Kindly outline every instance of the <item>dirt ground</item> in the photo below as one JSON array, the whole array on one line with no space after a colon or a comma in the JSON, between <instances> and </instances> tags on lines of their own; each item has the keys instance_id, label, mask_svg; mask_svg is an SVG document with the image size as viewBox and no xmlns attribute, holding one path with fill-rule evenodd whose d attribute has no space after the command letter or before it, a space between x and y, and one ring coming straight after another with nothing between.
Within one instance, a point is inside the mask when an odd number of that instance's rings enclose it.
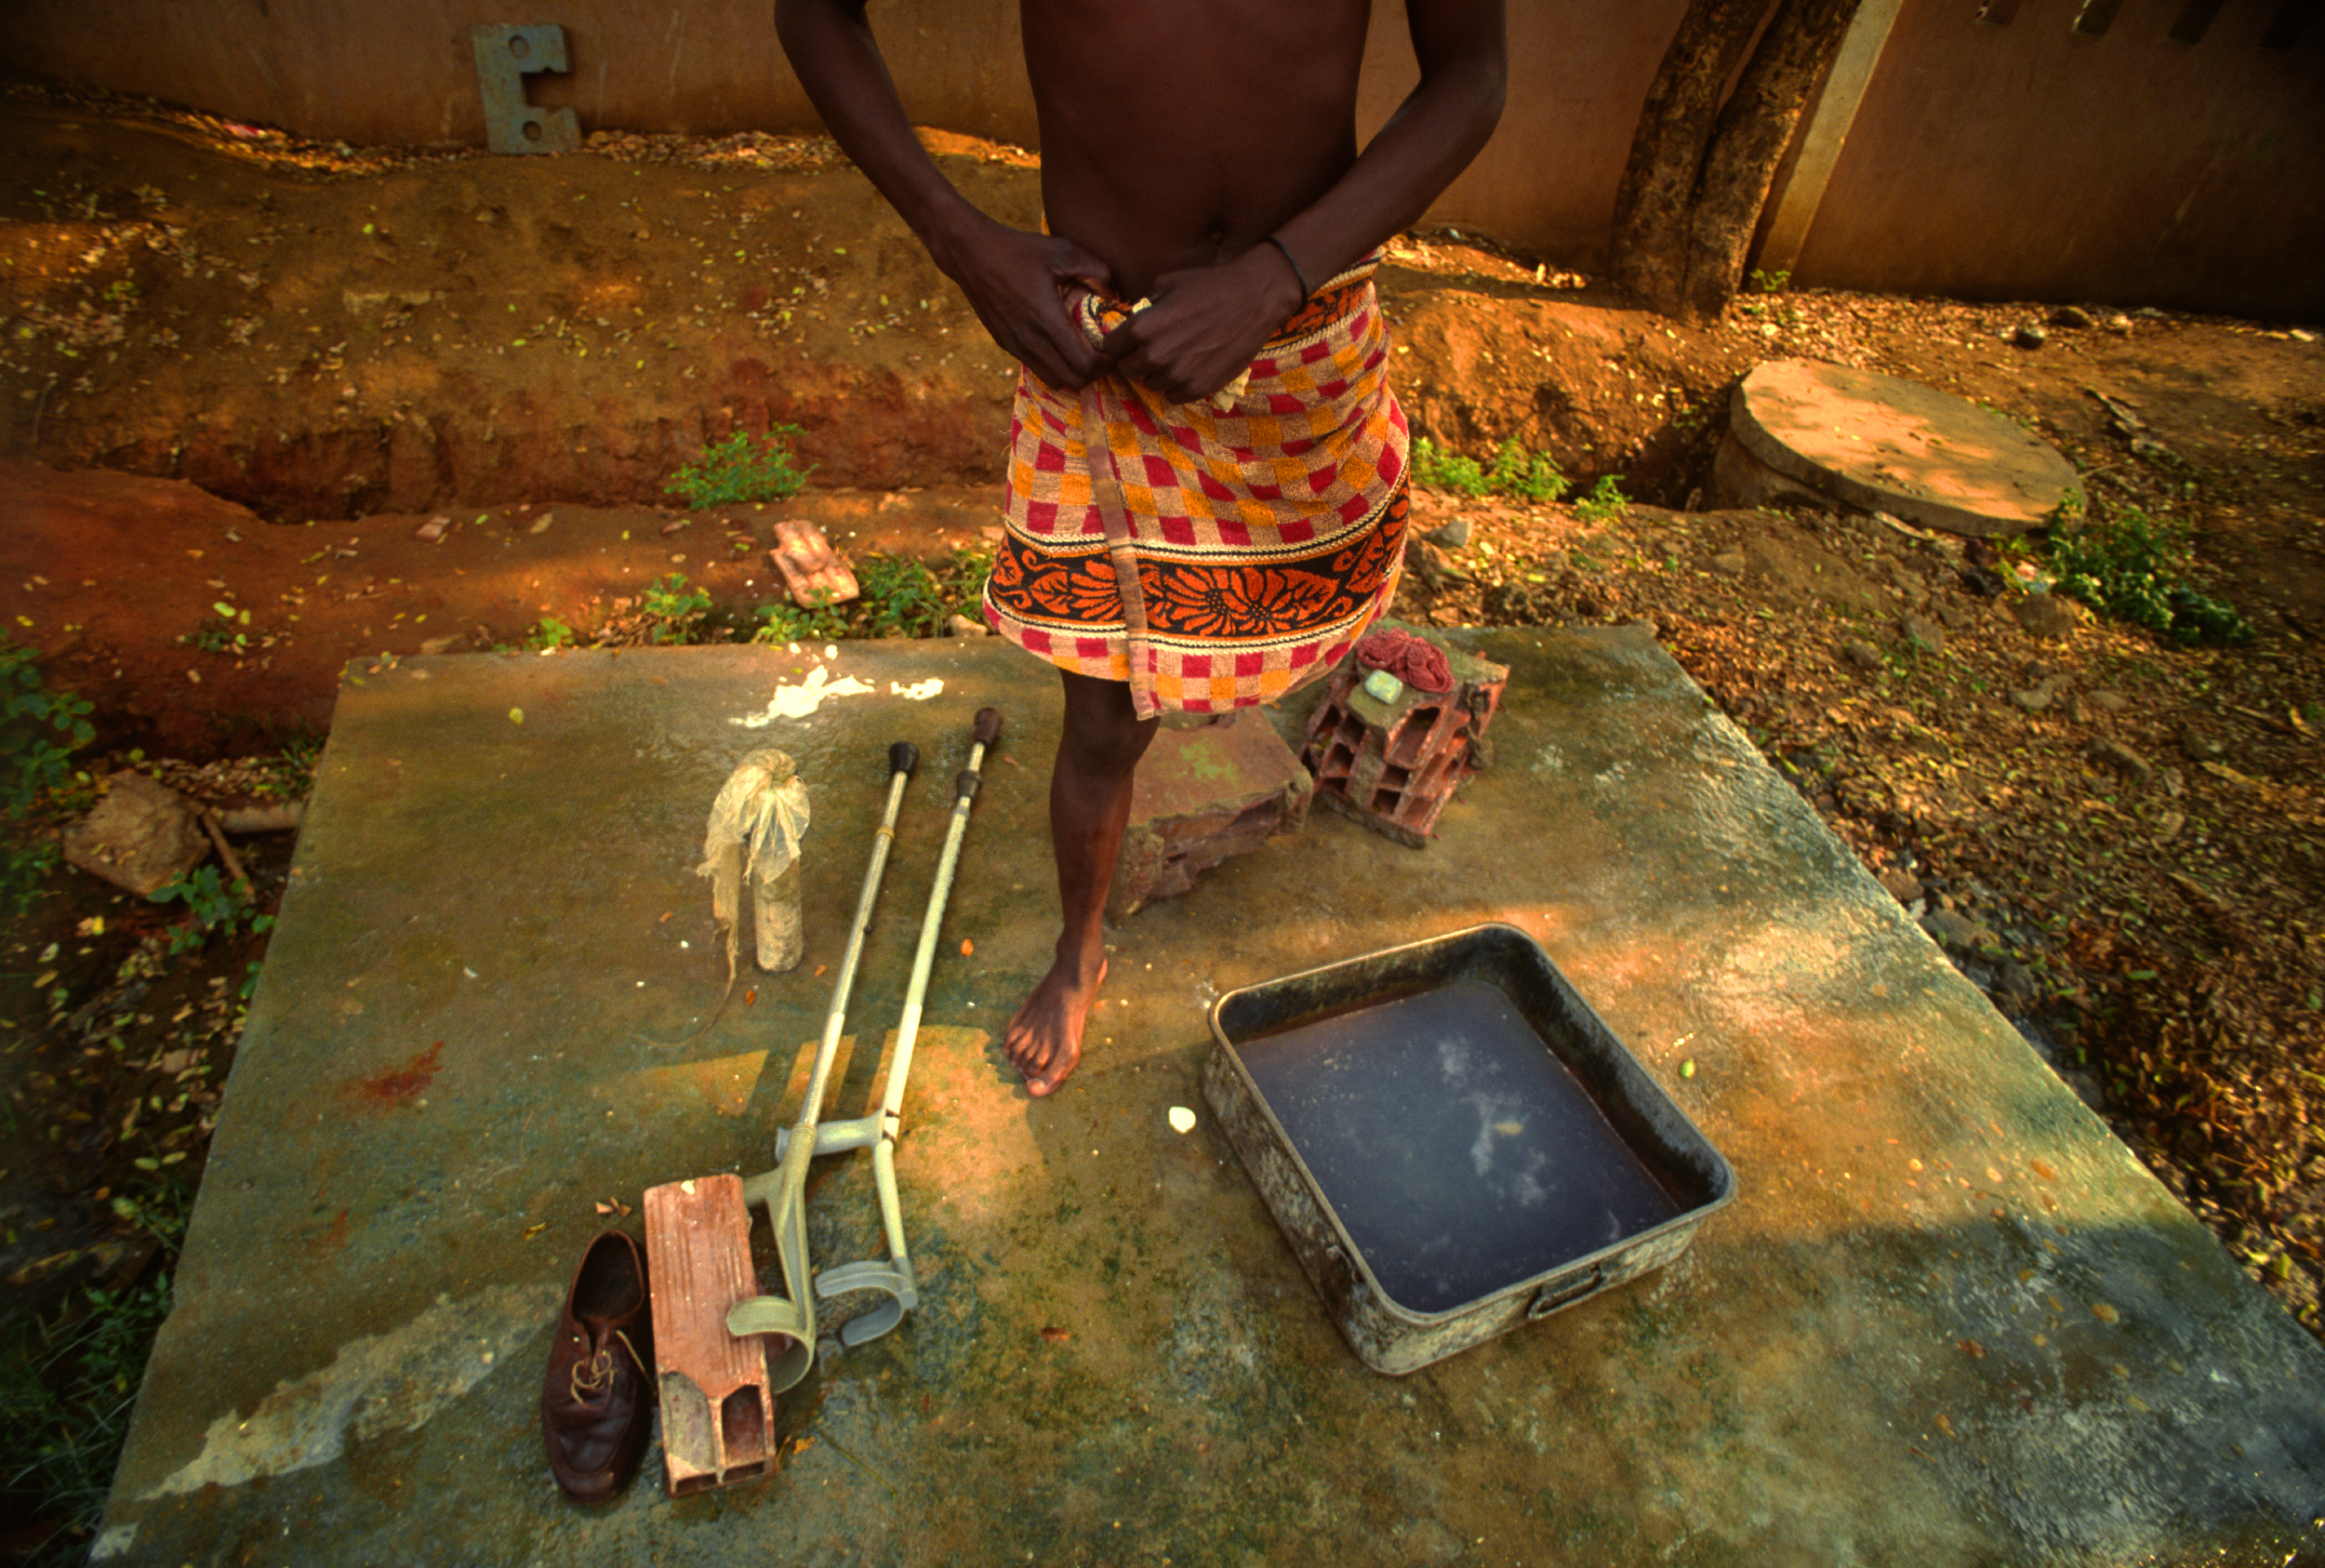
<instances>
[{"instance_id":1,"label":"dirt ground","mask_svg":"<svg viewBox=\"0 0 2325 1568\"><path fill-rule=\"evenodd\" d=\"M1612 511L1435 492L1399 614L1441 624L1653 621L1667 646L2123 1136L2313 1329L2325 1262L2325 972L2315 910L2325 882L2325 346L2308 326L2168 315L2124 301L1976 303L1807 292L1750 295L1706 329L1667 323L1545 259L1440 228L1392 244L1379 280L1407 415L1441 448L1485 456L1505 441L1548 454L1578 491L1613 475L1632 505ZM97 709L87 768L276 754L321 733L347 660L538 644L545 617L589 639L633 634L644 595L677 573L712 597L707 635L744 635L776 591L766 555L777 516L811 516L858 562L884 551L941 562L990 538L1012 370L877 195L825 141L749 136L716 142L601 134L562 159L310 145L264 128L18 83L0 108L0 575L11 636ZM2193 650L2080 613L2061 635L2036 637L2014 613L2044 553L1924 534L1863 516L1698 511L1731 388L1756 362L1794 355L1904 375L1989 406L2050 438L2080 467L2094 516L2135 505L2193 525L2202 583L2252 623L2248 646ZM124 955L165 918L71 872L13 937L0 1010L16 1040L3 1073L16 1110L0 1193L14 1280L115 1276L143 1256L115 1201L165 1136L187 1191L235 1025L227 996L259 943L212 944L195 978L123 984ZM685 512L664 486L710 440L789 424L814 486L792 504ZM1037 169L1019 151L930 132L946 171L991 213L1037 221ZM281 790L279 762L193 781L216 797ZM246 842L265 884L288 853L281 835Z\"/></svg>"}]
</instances>

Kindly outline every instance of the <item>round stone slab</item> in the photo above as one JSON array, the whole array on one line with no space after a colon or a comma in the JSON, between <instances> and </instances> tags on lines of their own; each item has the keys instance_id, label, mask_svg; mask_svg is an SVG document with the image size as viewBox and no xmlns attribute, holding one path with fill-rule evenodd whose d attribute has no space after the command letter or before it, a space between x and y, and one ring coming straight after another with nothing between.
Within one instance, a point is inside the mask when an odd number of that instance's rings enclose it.
<instances>
[{"instance_id":1,"label":"round stone slab","mask_svg":"<svg viewBox=\"0 0 2325 1568\"><path fill-rule=\"evenodd\" d=\"M1760 365L1740 383L1732 406L1732 432L1746 454L1774 473L1850 505L1960 534L1988 536L2022 533L2047 523L2080 479L2059 451L2013 422L1955 396L1898 378L1817 362L1787 359Z\"/></svg>"}]
</instances>

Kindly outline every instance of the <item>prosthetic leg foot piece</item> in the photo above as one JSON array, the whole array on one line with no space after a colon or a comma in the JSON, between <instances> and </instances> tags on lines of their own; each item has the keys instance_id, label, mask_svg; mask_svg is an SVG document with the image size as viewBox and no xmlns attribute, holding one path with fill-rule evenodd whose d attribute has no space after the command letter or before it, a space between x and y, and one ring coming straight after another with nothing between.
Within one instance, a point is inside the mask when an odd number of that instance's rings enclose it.
<instances>
[{"instance_id":1,"label":"prosthetic leg foot piece","mask_svg":"<svg viewBox=\"0 0 2325 1568\"><path fill-rule=\"evenodd\" d=\"M723 1174L648 1189L644 1203L668 1488L672 1496L724 1487L775 1471L777 1403L767 1367L768 1335L732 1335L724 1323L733 1303L760 1294L750 1253L750 1219L739 1177Z\"/></svg>"}]
</instances>

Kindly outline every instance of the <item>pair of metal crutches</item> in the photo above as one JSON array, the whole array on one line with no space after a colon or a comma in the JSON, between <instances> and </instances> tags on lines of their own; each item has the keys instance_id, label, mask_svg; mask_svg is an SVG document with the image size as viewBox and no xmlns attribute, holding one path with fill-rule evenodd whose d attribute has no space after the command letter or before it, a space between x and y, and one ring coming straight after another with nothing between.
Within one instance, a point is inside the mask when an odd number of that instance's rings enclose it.
<instances>
[{"instance_id":1,"label":"pair of metal crutches","mask_svg":"<svg viewBox=\"0 0 2325 1568\"><path fill-rule=\"evenodd\" d=\"M892 1330L919 1301L896 1184L894 1147L901 1130L900 1112L940 928L985 754L1000 735L1002 714L989 706L976 715L967 766L956 777L956 799L927 904L880 1109L868 1116L819 1123L817 1117L845 1025L847 1004L891 847L903 794L919 757L910 742L892 745L887 798L796 1124L777 1134L777 1168L754 1176L701 1178L648 1191L646 1211L662 1399L665 1459L673 1495L732 1484L773 1468L775 1396L794 1387L814 1365L817 1335L816 1301L867 1291L882 1291L888 1298L841 1325L839 1338L857 1347ZM812 1270L806 1229L805 1183L814 1157L870 1148L888 1256ZM749 1249L749 1209L757 1204L768 1214L782 1278L782 1296L758 1294ZM719 1327L699 1321L722 1300L727 1304ZM657 1221L665 1226L673 1244L656 1246ZM662 1295L666 1289L673 1298L666 1334Z\"/></svg>"},{"instance_id":2,"label":"pair of metal crutches","mask_svg":"<svg viewBox=\"0 0 2325 1568\"><path fill-rule=\"evenodd\" d=\"M819 1124L817 1117L844 1027L847 1003L895 833L904 789L918 761L912 747L902 741L892 747L889 792L797 1124L777 1134L777 1168L744 1181L745 1203L764 1207L774 1230L788 1298L758 1296L733 1305L725 1318L730 1334L782 1333L795 1343L770 1365L771 1381L778 1393L795 1384L812 1363L816 1335L814 1301L868 1290L884 1291L890 1298L843 1325L840 1338L851 1348L889 1332L918 1302L895 1180L894 1148L900 1130L900 1111L942 920L985 753L998 737L1003 716L988 707L976 715L969 763L958 777L952 815L932 884L880 1109L874 1115ZM822 1270L808 1289L808 1246L805 1234L804 1187L808 1164L815 1156L870 1147L889 1258L842 1265Z\"/></svg>"}]
</instances>

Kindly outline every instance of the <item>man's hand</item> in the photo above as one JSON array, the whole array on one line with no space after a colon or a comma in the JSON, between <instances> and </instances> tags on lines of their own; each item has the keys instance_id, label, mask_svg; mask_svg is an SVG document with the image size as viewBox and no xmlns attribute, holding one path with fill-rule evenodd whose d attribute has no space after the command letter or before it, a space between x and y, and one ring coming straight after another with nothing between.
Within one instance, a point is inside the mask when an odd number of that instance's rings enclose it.
<instances>
[{"instance_id":1,"label":"man's hand","mask_svg":"<svg viewBox=\"0 0 2325 1568\"><path fill-rule=\"evenodd\" d=\"M1191 403L1218 392L1248 368L1262 345L1304 302L1291 267L1271 245L1262 243L1225 264L1161 273L1148 297L1151 303L1108 334L1099 348L1120 374L1147 385L1173 403Z\"/></svg>"},{"instance_id":2,"label":"man's hand","mask_svg":"<svg viewBox=\"0 0 2325 1568\"><path fill-rule=\"evenodd\" d=\"M937 263L962 288L983 326L1002 350L1030 367L1043 382L1065 391L1077 391L1110 368L1109 360L1088 343L1065 304L1061 286L1074 281L1097 293L1110 287L1110 272L1106 264L1074 241L1007 228L979 215L938 249Z\"/></svg>"}]
</instances>

